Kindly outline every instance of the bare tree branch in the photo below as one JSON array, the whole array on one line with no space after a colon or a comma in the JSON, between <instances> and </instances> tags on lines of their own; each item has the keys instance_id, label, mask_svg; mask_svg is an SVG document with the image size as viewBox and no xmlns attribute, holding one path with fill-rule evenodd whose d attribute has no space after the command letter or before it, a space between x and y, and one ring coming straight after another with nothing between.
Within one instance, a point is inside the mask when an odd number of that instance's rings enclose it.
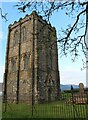
<instances>
[{"instance_id":1,"label":"bare tree branch","mask_svg":"<svg viewBox=\"0 0 88 120\"><path fill-rule=\"evenodd\" d=\"M60 36L57 40L58 43L59 41L61 52L61 54L67 55L68 53L72 53L70 54L74 55L74 59L75 57L76 59L79 54L79 49L81 46L81 49L85 56L86 56L86 50L88 50L88 47L86 43L85 38L87 32L87 28L86 24L87 25L84 20L80 22L81 17L82 15L86 15L88 7L87 8L88 4L88 1L82 1L84 2L80 1L78 3L73 0L71 1L61 1L55 2L57 1L52 2L46 1L48 2L39 2L35 1L35 2L30 1L20 2L15 6L17 7L19 11L24 12L28 11L27 10L27 9L31 11L35 10L39 13L37 14L42 14L43 17L49 21L49 19L55 11L61 10L65 9L66 11L66 15L74 17L72 16L74 16L74 12L75 12L76 18L73 25L68 25L66 29L62 29L61 32ZM85 30L84 34L80 35L80 30L83 30L81 29ZM51 47L55 44L53 42ZM76 35L73 35L74 34Z\"/></svg>"},{"instance_id":2,"label":"bare tree branch","mask_svg":"<svg viewBox=\"0 0 88 120\"><path fill-rule=\"evenodd\" d=\"M4 19L5 21L9 21L7 19L7 13L3 14L2 12L2 8L0 8L0 14L3 20Z\"/></svg>"}]
</instances>

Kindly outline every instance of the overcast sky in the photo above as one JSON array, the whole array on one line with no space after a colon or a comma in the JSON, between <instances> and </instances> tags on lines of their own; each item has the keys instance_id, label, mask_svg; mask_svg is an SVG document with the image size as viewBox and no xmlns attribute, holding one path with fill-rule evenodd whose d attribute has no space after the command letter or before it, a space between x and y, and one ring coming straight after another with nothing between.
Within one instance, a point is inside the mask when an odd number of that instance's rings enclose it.
<instances>
[{"instance_id":1,"label":"overcast sky","mask_svg":"<svg viewBox=\"0 0 88 120\"><path fill-rule=\"evenodd\" d=\"M83 65L82 60L84 57L82 53L81 52L80 50L80 55L76 62L74 64L71 60L71 56L69 54L68 57L65 57L65 56L61 58L59 54L59 61L58 59L59 64L60 76L60 80L61 84L74 84L78 85L81 82L85 84L86 86L86 72L85 72L86 70L81 71L81 69ZM8 29L8 25L14 22L15 20L18 21L20 17L24 17L26 14L27 13L23 14L19 13L15 7L14 9L13 5L16 3L10 2L12 3L8 2L4 2L2 3L3 11L4 13L8 12L7 19L8 17L8 21L6 22L5 23L3 19L1 23L0 21L0 82L4 81L3 80L3 76L5 65L5 61L6 45ZM58 37L59 30L60 28L65 26L71 22L72 22L74 21L70 18L67 18L65 15L64 11L59 11L58 13L54 13L54 14L51 19L51 22L52 26L55 26L57 31L57 35ZM30 14L30 12L26 12L29 14ZM1 28L2 26L2 30Z\"/></svg>"}]
</instances>

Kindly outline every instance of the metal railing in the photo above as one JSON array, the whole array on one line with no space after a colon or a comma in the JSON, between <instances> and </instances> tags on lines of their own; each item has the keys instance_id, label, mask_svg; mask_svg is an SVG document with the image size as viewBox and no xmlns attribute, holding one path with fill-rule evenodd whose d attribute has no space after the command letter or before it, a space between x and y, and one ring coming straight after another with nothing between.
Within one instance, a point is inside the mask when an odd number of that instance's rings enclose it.
<instances>
[{"instance_id":1,"label":"metal railing","mask_svg":"<svg viewBox=\"0 0 88 120\"><path fill-rule=\"evenodd\" d=\"M13 101L15 100L6 100L7 102L6 104L4 100L4 103L2 104L3 112L2 117L7 118L32 118L30 117L39 118L54 118L71 119L85 119L87 120L88 116L88 92L86 91L85 93L81 95L77 92L76 93L72 92L68 93L69 92L61 92L61 93L58 100L56 101L49 102L43 103L39 102L42 104L35 103L32 107L32 102L28 101L29 100L24 99L25 101L21 100L19 104L17 104ZM6 111L5 109L6 107ZM29 98L29 95L28 96ZM25 99L25 96L24 97Z\"/></svg>"}]
</instances>

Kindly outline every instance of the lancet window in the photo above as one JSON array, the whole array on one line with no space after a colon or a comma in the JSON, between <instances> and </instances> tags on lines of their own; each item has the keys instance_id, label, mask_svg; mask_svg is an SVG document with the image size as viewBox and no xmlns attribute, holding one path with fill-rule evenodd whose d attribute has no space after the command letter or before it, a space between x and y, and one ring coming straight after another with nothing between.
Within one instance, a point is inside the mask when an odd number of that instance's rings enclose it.
<instances>
[{"instance_id":1,"label":"lancet window","mask_svg":"<svg viewBox=\"0 0 88 120\"><path fill-rule=\"evenodd\" d=\"M14 38L13 45L17 45L19 41L19 33L17 29L14 34Z\"/></svg>"},{"instance_id":2,"label":"lancet window","mask_svg":"<svg viewBox=\"0 0 88 120\"><path fill-rule=\"evenodd\" d=\"M11 60L11 65L12 71L16 71L16 61L13 57Z\"/></svg>"},{"instance_id":3,"label":"lancet window","mask_svg":"<svg viewBox=\"0 0 88 120\"><path fill-rule=\"evenodd\" d=\"M24 27L22 29L22 41L25 41L27 38L27 29L28 28Z\"/></svg>"},{"instance_id":4,"label":"lancet window","mask_svg":"<svg viewBox=\"0 0 88 120\"><path fill-rule=\"evenodd\" d=\"M24 68L25 70L28 69L28 62L29 58L26 54L24 57Z\"/></svg>"}]
</instances>

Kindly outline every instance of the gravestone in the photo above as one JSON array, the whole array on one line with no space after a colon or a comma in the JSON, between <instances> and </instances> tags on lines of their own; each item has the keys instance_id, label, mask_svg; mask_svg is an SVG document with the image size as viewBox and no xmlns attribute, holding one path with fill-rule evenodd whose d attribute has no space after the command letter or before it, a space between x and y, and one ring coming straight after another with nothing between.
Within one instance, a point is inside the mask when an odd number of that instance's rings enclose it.
<instances>
[{"instance_id":1,"label":"gravestone","mask_svg":"<svg viewBox=\"0 0 88 120\"><path fill-rule=\"evenodd\" d=\"M88 101L88 100L87 96L84 91L84 84L83 83L79 83L79 93L73 94L73 98L72 96L71 99L67 102L70 103L72 103L75 104L73 103L78 104L86 104ZM72 86L71 89L73 89ZM70 101L71 102L69 102L69 101Z\"/></svg>"},{"instance_id":2,"label":"gravestone","mask_svg":"<svg viewBox=\"0 0 88 120\"><path fill-rule=\"evenodd\" d=\"M79 83L79 94L82 95L84 94L84 84L83 83Z\"/></svg>"}]
</instances>

